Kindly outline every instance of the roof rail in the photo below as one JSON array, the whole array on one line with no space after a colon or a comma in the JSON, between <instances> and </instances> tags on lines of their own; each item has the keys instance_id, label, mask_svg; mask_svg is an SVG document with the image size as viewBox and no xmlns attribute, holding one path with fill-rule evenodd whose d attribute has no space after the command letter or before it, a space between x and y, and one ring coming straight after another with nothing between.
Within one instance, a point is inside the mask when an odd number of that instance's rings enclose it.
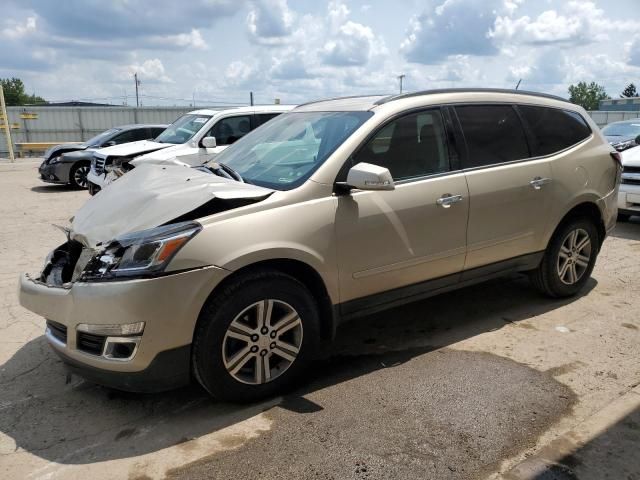
<instances>
[{"instance_id":1,"label":"roof rail","mask_svg":"<svg viewBox=\"0 0 640 480\"><path fill-rule=\"evenodd\" d=\"M401 99L428 95L452 93L500 93L524 95L533 96L561 101L567 103L571 103L566 99L558 96L537 92L509 89L487 88L453 88L449 89L437 89L420 91L388 96L377 101L374 105L381 105L393 101Z\"/></svg>"},{"instance_id":2,"label":"roof rail","mask_svg":"<svg viewBox=\"0 0 640 480\"><path fill-rule=\"evenodd\" d=\"M310 101L302 104L299 104L296 108L313 104L331 101L357 98L361 98L374 97L378 96L386 98L389 95L385 94L367 94L365 95L355 95L339 97L335 97Z\"/></svg>"}]
</instances>

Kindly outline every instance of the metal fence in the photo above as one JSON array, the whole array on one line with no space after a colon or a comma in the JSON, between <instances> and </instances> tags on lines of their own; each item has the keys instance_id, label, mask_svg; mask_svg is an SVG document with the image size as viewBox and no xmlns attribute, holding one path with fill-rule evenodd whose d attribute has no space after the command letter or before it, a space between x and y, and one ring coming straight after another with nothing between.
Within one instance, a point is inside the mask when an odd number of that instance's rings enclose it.
<instances>
[{"instance_id":1,"label":"metal fence","mask_svg":"<svg viewBox=\"0 0 640 480\"><path fill-rule=\"evenodd\" d=\"M13 143L38 142L65 142L84 141L97 134L114 126L139 123L169 124L181 115L192 110L189 106L177 107L34 107L7 107ZM590 114L597 124L602 127L612 122L634 118L640 116L640 112L604 111L591 111ZM8 151L5 140L4 135L0 134L0 155L5 155ZM213 106L200 108L222 109L230 107Z\"/></svg>"},{"instance_id":2,"label":"metal fence","mask_svg":"<svg viewBox=\"0 0 640 480\"><path fill-rule=\"evenodd\" d=\"M99 133L115 126L139 123L162 124L169 124L184 113L195 110L190 106L178 107L36 107L13 106L7 107L8 121L11 126L11 134L13 143L47 142L76 142L86 140ZM0 131L0 155L8 153L5 136ZM229 107L212 106L208 107L196 107L218 110Z\"/></svg>"}]
</instances>

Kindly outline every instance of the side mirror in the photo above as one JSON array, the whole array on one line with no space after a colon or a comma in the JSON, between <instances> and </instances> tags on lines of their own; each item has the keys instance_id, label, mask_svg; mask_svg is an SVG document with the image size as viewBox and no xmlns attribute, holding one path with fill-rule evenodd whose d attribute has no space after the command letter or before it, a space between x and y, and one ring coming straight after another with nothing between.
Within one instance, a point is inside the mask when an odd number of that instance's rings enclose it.
<instances>
[{"instance_id":1,"label":"side mirror","mask_svg":"<svg viewBox=\"0 0 640 480\"><path fill-rule=\"evenodd\" d=\"M204 137L201 142L202 147L207 148L216 148L217 144L216 139L215 137Z\"/></svg>"},{"instance_id":2,"label":"side mirror","mask_svg":"<svg viewBox=\"0 0 640 480\"><path fill-rule=\"evenodd\" d=\"M636 145L640 145L640 135L638 135L635 139L635 141Z\"/></svg>"},{"instance_id":3,"label":"side mirror","mask_svg":"<svg viewBox=\"0 0 640 480\"><path fill-rule=\"evenodd\" d=\"M383 190L394 190L395 186L394 181L388 169L383 167L367 163L361 162L351 168L348 173L347 177L346 186L366 191Z\"/></svg>"}]
</instances>

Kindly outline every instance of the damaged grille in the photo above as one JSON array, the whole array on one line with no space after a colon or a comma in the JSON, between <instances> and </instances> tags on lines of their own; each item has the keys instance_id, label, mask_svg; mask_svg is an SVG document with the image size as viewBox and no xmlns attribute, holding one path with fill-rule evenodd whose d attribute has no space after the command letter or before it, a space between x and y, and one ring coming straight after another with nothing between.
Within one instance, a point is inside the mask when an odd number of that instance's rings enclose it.
<instances>
[{"instance_id":1,"label":"damaged grille","mask_svg":"<svg viewBox=\"0 0 640 480\"><path fill-rule=\"evenodd\" d=\"M52 321L47 319L46 324L47 328L52 336L56 339L65 344L67 343L67 327L57 322Z\"/></svg>"},{"instance_id":2,"label":"damaged grille","mask_svg":"<svg viewBox=\"0 0 640 480\"><path fill-rule=\"evenodd\" d=\"M105 341L105 337L100 335L95 335L84 332L78 332L77 334L76 345L77 349L90 354L95 355L101 355L103 351Z\"/></svg>"},{"instance_id":3,"label":"damaged grille","mask_svg":"<svg viewBox=\"0 0 640 480\"><path fill-rule=\"evenodd\" d=\"M81 243L71 240L55 249L52 253L50 259L43 269L39 280L46 284L60 286L64 284L75 280L91 257L92 251L83 247Z\"/></svg>"},{"instance_id":4,"label":"damaged grille","mask_svg":"<svg viewBox=\"0 0 640 480\"><path fill-rule=\"evenodd\" d=\"M105 169L106 158L102 158L100 157L94 156L93 160L93 164L94 170L96 174L100 175L104 173Z\"/></svg>"}]
</instances>

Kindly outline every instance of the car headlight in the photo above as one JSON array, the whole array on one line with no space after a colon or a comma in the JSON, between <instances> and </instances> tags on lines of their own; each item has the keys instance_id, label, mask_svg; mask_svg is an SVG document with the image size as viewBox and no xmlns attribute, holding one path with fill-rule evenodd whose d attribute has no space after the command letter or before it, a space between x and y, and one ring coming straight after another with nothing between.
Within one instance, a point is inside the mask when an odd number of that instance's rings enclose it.
<instances>
[{"instance_id":1,"label":"car headlight","mask_svg":"<svg viewBox=\"0 0 640 480\"><path fill-rule=\"evenodd\" d=\"M106 244L86 265L80 279L82 281L110 280L125 277L145 277L160 274L179 250L202 229L201 225L195 222L182 222L124 235Z\"/></svg>"},{"instance_id":2,"label":"car headlight","mask_svg":"<svg viewBox=\"0 0 640 480\"><path fill-rule=\"evenodd\" d=\"M62 155L58 155L60 156L55 156L49 159L48 163L50 164L50 165L59 163L61 161L62 157Z\"/></svg>"}]
</instances>

